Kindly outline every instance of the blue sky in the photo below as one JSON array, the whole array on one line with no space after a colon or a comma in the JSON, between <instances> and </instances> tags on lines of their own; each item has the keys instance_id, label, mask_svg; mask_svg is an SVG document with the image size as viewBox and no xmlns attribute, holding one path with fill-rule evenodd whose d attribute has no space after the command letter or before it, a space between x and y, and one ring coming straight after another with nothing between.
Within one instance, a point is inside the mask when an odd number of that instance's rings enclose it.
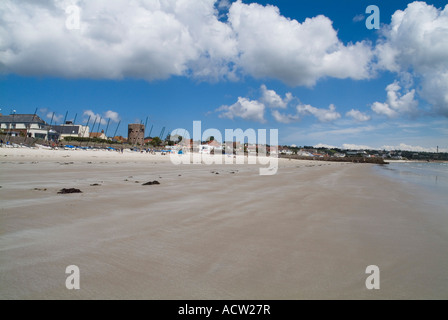
<instances>
[{"instance_id":1,"label":"blue sky","mask_svg":"<svg viewBox=\"0 0 448 320\"><path fill-rule=\"evenodd\" d=\"M279 129L279 144L312 145L327 145L341 147L395 148L433 151L437 147L448 152L448 8L445 1L410 2L406 1L380 1L376 3L380 11L380 30L366 29L366 6L374 3L370 1L219 1L207 0L135 1L132 6L121 0L72 1L58 0L23 2L4 0L0 5L0 113L33 113L37 107L38 113L49 122L54 111L56 121L61 123L67 110L69 120L77 116L77 123L86 121L89 115L111 119L111 135L120 121L119 134L126 135L128 123L143 121L149 116L149 127L154 126L152 135L158 135L163 127L192 129L192 121L201 120L203 128L232 129ZM80 9L79 18L74 11L66 11L72 4Z\"/></svg>"}]
</instances>

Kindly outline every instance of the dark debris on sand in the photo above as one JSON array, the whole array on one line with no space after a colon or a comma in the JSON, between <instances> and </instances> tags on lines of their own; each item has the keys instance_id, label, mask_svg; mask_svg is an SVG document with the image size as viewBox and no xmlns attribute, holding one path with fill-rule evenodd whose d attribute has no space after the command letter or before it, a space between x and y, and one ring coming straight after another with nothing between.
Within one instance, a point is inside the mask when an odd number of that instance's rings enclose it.
<instances>
[{"instance_id":1,"label":"dark debris on sand","mask_svg":"<svg viewBox=\"0 0 448 320\"><path fill-rule=\"evenodd\" d=\"M155 180L155 181L150 182L152 181L142 184L143 186L152 185L160 185L160 182L159 182Z\"/></svg>"},{"instance_id":2,"label":"dark debris on sand","mask_svg":"<svg viewBox=\"0 0 448 320\"><path fill-rule=\"evenodd\" d=\"M65 189L61 189L58 193L59 194L69 194L78 193L82 193L82 191L78 189L74 188L68 188L70 189L63 188Z\"/></svg>"}]
</instances>

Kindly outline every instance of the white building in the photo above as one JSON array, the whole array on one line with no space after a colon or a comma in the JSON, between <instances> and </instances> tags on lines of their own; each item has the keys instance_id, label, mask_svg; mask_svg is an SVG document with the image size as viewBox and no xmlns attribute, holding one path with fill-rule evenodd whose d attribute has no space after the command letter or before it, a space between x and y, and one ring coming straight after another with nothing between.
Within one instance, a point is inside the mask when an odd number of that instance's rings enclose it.
<instances>
[{"instance_id":1,"label":"white building","mask_svg":"<svg viewBox=\"0 0 448 320\"><path fill-rule=\"evenodd\" d=\"M15 136L24 136L32 138L43 139L47 140L49 137L55 137L55 135L50 132L50 128L47 123L38 116L34 114L21 114L1 115L0 113L0 128L4 134Z\"/></svg>"},{"instance_id":2,"label":"white building","mask_svg":"<svg viewBox=\"0 0 448 320\"><path fill-rule=\"evenodd\" d=\"M52 126L52 130L53 129L60 135L60 139L62 139L66 137L81 137L86 138L90 137L90 130L88 126L78 125L73 124L71 121L67 121L66 124L54 126Z\"/></svg>"}]
</instances>

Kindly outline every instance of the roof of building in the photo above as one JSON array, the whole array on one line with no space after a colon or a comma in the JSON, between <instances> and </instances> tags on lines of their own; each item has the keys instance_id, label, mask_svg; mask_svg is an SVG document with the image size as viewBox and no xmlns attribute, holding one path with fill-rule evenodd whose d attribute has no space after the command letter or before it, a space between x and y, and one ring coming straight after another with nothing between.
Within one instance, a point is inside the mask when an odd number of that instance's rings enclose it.
<instances>
[{"instance_id":1,"label":"roof of building","mask_svg":"<svg viewBox=\"0 0 448 320\"><path fill-rule=\"evenodd\" d=\"M39 117L38 115L32 114L12 114L10 115L1 115L0 118L0 123L35 123L42 124L46 125L46 122Z\"/></svg>"},{"instance_id":2,"label":"roof of building","mask_svg":"<svg viewBox=\"0 0 448 320\"><path fill-rule=\"evenodd\" d=\"M59 125L57 126L53 126L53 129L60 134L79 134L80 126L70 125L65 125L59 126Z\"/></svg>"},{"instance_id":3,"label":"roof of building","mask_svg":"<svg viewBox=\"0 0 448 320\"><path fill-rule=\"evenodd\" d=\"M103 136L104 136L104 132L92 132L91 134L90 132L90 137L93 138L99 138Z\"/></svg>"}]
</instances>

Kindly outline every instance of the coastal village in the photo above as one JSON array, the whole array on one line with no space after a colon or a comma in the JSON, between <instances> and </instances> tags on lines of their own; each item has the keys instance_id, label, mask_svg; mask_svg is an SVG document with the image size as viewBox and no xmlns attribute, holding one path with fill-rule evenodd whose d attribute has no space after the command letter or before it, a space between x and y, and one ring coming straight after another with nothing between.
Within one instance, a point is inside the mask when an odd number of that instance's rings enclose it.
<instances>
[{"instance_id":1,"label":"coastal village","mask_svg":"<svg viewBox=\"0 0 448 320\"><path fill-rule=\"evenodd\" d=\"M128 136L124 137L116 134L121 123L112 129L108 124L105 129L101 129L101 121L94 121L92 126L76 124L72 121L66 121L62 124L48 123L36 114L13 114L7 115L0 114L0 135L2 147L31 147L77 149L93 149L97 148L121 151L125 149L138 152L196 152L209 154L218 153L259 154L259 153L299 159L310 159L321 160L346 161L351 158L361 158L369 162L376 162L381 159L406 160L440 160L444 161L448 160L448 153L441 153L419 152L396 150L345 150L337 148L329 148L308 146L284 145L275 146L244 143L236 141L223 143L210 137L205 141L194 141L190 139L185 139L179 135L172 136L163 129L158 136L151 136L152 128L148 136L145 136L146 128L144 123L128 124ZM110 135L111 131L116 133Z\"/></svg>"}]
</instances>

